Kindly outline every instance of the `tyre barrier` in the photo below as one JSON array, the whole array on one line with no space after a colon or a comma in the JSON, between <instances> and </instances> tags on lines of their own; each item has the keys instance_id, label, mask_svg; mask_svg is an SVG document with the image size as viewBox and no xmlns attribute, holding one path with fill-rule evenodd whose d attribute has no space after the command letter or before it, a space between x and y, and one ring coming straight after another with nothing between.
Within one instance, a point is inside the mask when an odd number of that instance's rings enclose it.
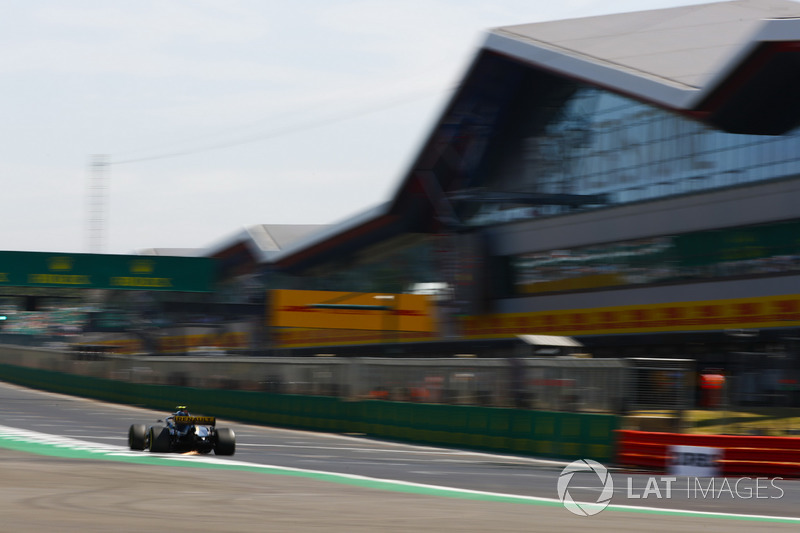
<instances>
[{"instance_id":1,"label":"tyre barrier","mask_svg":"<svg viewBox=\"0 0 800 533\"><path fill-rule=\"evenodd\" d=\"M619 466L652 469L660 471L667 471L671 459L669 446L691 446L717 448L723 451L722 459L718 460L723 476L763 476L800 477L800 437L743 436L727 435L705 435L617 430L617 448L616 461Z\"/></svg>"}]
</instances>

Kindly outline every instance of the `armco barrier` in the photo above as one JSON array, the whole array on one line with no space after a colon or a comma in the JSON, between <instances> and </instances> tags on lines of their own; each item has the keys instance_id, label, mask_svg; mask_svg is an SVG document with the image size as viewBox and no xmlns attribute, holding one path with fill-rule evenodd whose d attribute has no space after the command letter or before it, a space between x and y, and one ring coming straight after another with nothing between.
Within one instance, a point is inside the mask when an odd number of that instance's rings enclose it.
<instances>
[{"instance_id":1,"label":"armco barrier","mask_svg":"<svg viewBox=\"0 0 800 533\"><path fill-rule=\"evenodd\" d=\"M720 462L723 476L765 476L800 477L800 437L739 436L731 435L704 435L618 430L616 462L621 466L650 468L662 471L667 469L669 457L668 447L672 445L681 445L719 448L723 450L723 458Z\"/></svg>"},{"instance_id":2,"label":"armco barrier","mask_svg":"<svg viewBox=\"0 0 800 533\"><path fill-rule=\"evenodd\" d=\"M616 415L536 411L502 408L410 403L375 400L349 401L333 397L280 394L256 391L209 389L133 383L0 364L0 380L44 390L168 411L178 404L190 405L193 411L244 422L293 428L360 434L395 440L524 455L570 459L587 458L608 462L614 458L614 441L619 419ZM128 429L120 427L121 435Z\"/></svg>"}]
</instances>

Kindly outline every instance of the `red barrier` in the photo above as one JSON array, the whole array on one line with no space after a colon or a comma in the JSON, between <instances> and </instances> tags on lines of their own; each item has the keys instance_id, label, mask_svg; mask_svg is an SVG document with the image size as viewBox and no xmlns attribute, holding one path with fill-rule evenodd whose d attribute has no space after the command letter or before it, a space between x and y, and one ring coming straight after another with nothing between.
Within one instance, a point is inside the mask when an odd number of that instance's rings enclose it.
<instances>
[{"instance_id":1,"label":"red barrier","mask_svg":"<svg viewBox=\"0 0 800 533\"><path fill-rule=\"evenodd\" d=\"M723 475L754 476L800 477L800 437L737 436L727 435L702 435L618 430L617 451L617 462L620 466L653 468L662 471L666 470L669 457L669 446L678 445L710 447L723 449L723 457L720 461Z\"/></svg>"}]
</instances>

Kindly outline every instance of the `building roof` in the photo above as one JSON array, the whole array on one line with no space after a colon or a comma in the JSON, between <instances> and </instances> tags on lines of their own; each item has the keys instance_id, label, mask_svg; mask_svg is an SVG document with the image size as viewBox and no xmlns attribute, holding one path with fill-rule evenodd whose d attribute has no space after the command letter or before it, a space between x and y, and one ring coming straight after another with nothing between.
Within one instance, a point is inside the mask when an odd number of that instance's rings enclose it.
<instances>
[{"instance_id":1,"label":"building roof","mask_svg":"<svg viewBox=\"0 0 800 533\"><path fill-rule=\"evenodd\" d=\"M255 261L262 262L270 260L272 256L295 243L304 241L311 235L323 231L328 225L307 224L303 225L275 224L261 224L242 228L234 234L207 248L202 255L217 256L239 245L244 245L252 255Z\"/></svg>"},{"instance_id":2,"label":"building roof","mask_svg":"<svg viewBox=\"0 0 800 533\"><path fill-rule=\"evenodd\" d=\"M136 251L135 254L142 255L162 256L183 257L204 257L203 249L191 248L149 248Z\"/></svg>"},{"instance_id":3,"label":"building roof","mask_svg":"<svg viewBox=\"0 0 800 533\"><path fill-rule=\"evenodd\" d=\"M319 231L307 234L291 243L273 256L272 260L279 263L285 258L291 257L295 262L302 256L310 254L319 253L323 250L334 246L335 242L345 236L375 223L387 214L387 204L380 204L358 213L335 224L320 227Z\"/></svg>"},{"instance_id":4,"label":"building roof","mask_svg":"<svg viewBox=\"0 0 800 533\"><path fill-rule=\"evenodd\" d=\"M273 224L264 224L250 227L246 230L253 242L262 252L278 252L321 231L329 227L328 225L311 224L299 225Z\"/></svg>"},{"instance_id":5,"label":"building roof","mask_svg":"<svg viewBox=\"0 0 800 533\"><path fill-rule=\"evenodd\" d=\"M274 257L283 249L290 246L295 242L307 239L309 235L322 231L327 225L298 225L264 224L246 227L202 251L203 256L217 259L217 270L216 275L218 279L232 278L251 273L256 269L257 265L274 261Z\"/></svg>"},{"instance_id":6,"label":"building roof","mask_svg":"<svg viewBox=\"0 0 800 533\"><path fill-rule=\"evenodd\" d=\"M728 117L722 107L766 99L798 89L798 43L800 39L800 3L789 0L737 0L733 1L496 28L489 33L483 48L526 62L536 67L580 80L665 107L694 114L724 129L746 133L782 133L796 124L800 111L793 101L792 120L747 120L748 112ZM754 114L763 108L757 106L750 106Z\"/></svg>"},{"instance_id":7,"label":"building roof","mask_svg":"<svg viewBox=\"0 0 800 533\"><path fill-rule=\"evenodd\" d=\"M737 0L690 6L541 23L507 26L491 30L456 92L387 204L379 206L284 249L274 257L277 268L298 269L345 254L357 247L403 231L430 232L460 231L455 192L481 189L478 158L507 113L513 113L514 92L525 74L536 80L532 87L544 94L553 78L570 78L692 117L724 131L754 134L782 134L800 124L800 2L788 0Z\"/></svg>"}]
</instances>

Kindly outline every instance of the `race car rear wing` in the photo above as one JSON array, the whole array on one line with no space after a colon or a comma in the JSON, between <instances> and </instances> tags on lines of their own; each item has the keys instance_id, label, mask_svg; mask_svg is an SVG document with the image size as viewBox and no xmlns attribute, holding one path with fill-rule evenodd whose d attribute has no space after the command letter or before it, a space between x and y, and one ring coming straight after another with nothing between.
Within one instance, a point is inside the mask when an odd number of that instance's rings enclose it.
<instances>
[{"instance_id":1,"label":"race car rear wing","mask_svg":"<svg viewBox=\"0 0 800 533\"><path fill-rule=\"evenodd\" d=\"M199 416L179 416L175 415L174 418L174 423L179 424L197 425L214 426L215 424L215 417Z\"/></svg>"}]
</instances>

